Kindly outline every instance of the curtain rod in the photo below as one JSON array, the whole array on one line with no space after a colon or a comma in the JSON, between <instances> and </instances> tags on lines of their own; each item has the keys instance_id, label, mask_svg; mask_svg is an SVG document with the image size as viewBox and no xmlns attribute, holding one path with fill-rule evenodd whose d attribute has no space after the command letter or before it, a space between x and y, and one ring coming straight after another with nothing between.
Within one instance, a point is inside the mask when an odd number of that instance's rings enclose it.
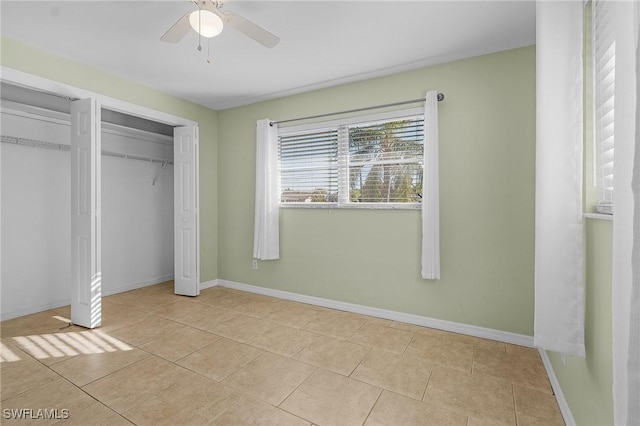
<instances>
[{"instance_id":1,"label":"curtain rod","mask_svg":"<svg viewBox=\"0 0 640 426\"><path fill-rule=\"evenodd\" d=\"M402 105L413 103L423 102L425 101L424 97L419 99L417 99L385 104L367 107L336 112L304 117L295 118L291 119L275 121L270 122L270 126L283 123L299 121L310 119L321 118L335 115L339 115L369 110ZM443 101L445 97L443 93L437 93L437 101Z\"/></svg>"}]
</instances>

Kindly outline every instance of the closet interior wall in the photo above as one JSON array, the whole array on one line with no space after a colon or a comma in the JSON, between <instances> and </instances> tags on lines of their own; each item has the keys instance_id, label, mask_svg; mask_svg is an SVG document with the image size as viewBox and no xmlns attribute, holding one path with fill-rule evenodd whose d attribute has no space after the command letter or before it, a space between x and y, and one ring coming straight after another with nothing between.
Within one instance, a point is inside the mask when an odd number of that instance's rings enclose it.
<instances>
[{"instance_id":1,"label":"closet interior wall","mask_svg":"<svg viewBox=\"0 0 640 426\"><path fill-rule=\"evenodd\" d=\"M6 319L69 304L71 292L70 283L71 266L70 255L70 152L65 149L70 143L70 127L67 113L42 109L3 100L1 115L0 171L1 193L1 319ZM103 122L102 143L102 170L102 295L109 295L173 279L174 270L173 197L173 137L166 135ZM54 149L30 146L42 144ZM125 154L128 158L113 156L117 154Z\"/></svg>"}]
</instances>

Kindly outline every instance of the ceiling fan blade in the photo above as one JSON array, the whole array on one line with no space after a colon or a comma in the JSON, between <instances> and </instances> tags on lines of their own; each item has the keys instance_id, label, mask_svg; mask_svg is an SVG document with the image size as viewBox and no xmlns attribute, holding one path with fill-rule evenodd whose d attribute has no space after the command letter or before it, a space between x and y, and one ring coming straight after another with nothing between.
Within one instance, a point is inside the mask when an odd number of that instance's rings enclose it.
<instances>
[{"instance_id":1,"label":"ceiling fan blade","mask_svg":"<svg viewBox=\"0 0 640 426\"><path fill-rule=\"evenodd\" d=\"M225 24L230 26L268 48L272 48L278 44L280 40L280 38L269 32L256 24L241 16L233 12L221 13Z\"/></svg>"},{"instance_id":2,"label":"ceiling fan blade","mask_svg":"<svg viewBox=\"0 0 640 426\"><path fill-rule=\"evenodd\" d=\"M176 43L182 40L190 30L191 28L189 21L189 12L182 17L170 28L165 33L161 38L162 41L173 43Z\"/></svg>"}]
</instances>

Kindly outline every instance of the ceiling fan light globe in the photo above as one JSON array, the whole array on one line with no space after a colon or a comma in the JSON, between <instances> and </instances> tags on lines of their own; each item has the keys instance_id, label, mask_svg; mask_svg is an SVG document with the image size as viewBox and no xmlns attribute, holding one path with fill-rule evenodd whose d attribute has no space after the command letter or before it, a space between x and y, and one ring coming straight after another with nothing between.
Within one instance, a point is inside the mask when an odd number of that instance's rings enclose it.
<instances>
[{"instance_id":1,"label":"ceiling fan light globe","mask_svg":"<svg viewBox=\"0 0 640 426\"><path fill-rule=\"evenodd\" d=\"M222 32L223 26L223 21L218 15L208 10L199 10L192 12L189 16L189 21L192 28L204 37L212 38L218 35Z\"/></svg>"}]
</instances>

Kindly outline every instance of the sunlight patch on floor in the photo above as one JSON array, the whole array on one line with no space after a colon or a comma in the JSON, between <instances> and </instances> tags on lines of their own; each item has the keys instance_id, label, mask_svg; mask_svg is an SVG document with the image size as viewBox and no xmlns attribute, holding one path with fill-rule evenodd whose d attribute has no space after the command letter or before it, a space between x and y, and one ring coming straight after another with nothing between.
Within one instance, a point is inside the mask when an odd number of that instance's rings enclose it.
<instances>
[{"instance_id":1,"label":"sunlight patch on floor","mask_svg":"<svg viewBox=\"0 0 640 426\"><path fill-rule=\"evenodd\" d=\"M0 363L5 362L10 362L19 361L20 357L17 355L8 347L3 343L0 343Z\"/></svg>"},{"instance_id":2,"label":"sunlight patch on floor","mask_svg":"<svg viewBox=\"0 0 640 426\"><path fill-rule=\"evenodd\" d=\"M74 356L84 354L96 354L108 352L125 351L133 350L134 348L119 340L114 338L99 330L88 330L86 331L46 334L13 337L12 340L22 349L37 359L53 358L67 356ZM2 362L9 362L21 360L16 354L3 344L2 349Z\"/></svg>"}]
</instances>

